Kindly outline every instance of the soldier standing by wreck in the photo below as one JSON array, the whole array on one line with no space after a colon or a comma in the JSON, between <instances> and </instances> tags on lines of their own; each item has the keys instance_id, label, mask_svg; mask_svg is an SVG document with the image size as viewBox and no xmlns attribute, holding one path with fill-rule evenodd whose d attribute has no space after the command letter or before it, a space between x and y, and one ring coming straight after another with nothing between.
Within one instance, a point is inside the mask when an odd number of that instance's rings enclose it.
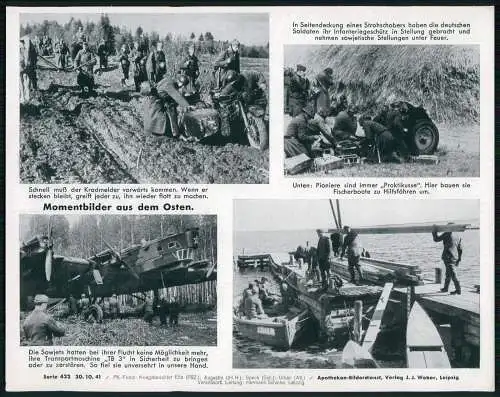
<instances>
[{"instance_id":1,"label":"soldier standing by wreck","mask_svg":"<svg viewBox=\"0 0 500 397\"><path fill-rule=\"evenodd\" d=\"M457 240L455 236L450 232L445 232L438 236L436 226L434 226L432 233L434 243L435 242L443 241L443 250L441 258L445 266L445 280L443 288L439 291L443 292L447 292L449 287L450 281L454 282L455 291L450 292L451 295L461 295L461 288L456 272L455 267L457 267L461 260L462 256L462 247L461 240Z\"/></svg>"},{"instance_id":2,"label":"soldier standing by wreck","mask_svg":"<svg viewBox=\"0 0 500 397\"><path fill-rule=\"evenodd\" d=\"M95 85L94 76L94 68L96 61L94 54L90 50L87 42L83 42L83 48L80 50L75 59L75 63L76 67L79 71L77 77L77 83L80 87L82 91L82 94L86 94L87 89L89 93L93 91Z\"/></svg>"},{"instance_id":3,"label":"soldier standing by wreck","mask_svg":"<svg viewBox=\"0 0 500 397\"><path fill-rule=\"evenodd\" d=\"M300 114L303 108L306 106L308 99L310 87L310 81L305 77L306 67L302 65L298 64L296 68L296 72L290 77L289 84L288 92L289 96L288 105L289 111L291 116L294 117Z\"/></svg>"},{"instance_id":4,"label":"soldier standing by wreck","mask_svg":"<svg viewBox=\"0 0 500 397\"><path fill-rule=\"evenodd\" d=\"M227 85L228 73L231 71L233 71L240 75L240 55L239 50L240 44L238 40L233 40L230 47L220 53L216 59L214 64L215 70L215 76L217 89Z\"/></svg>"},{"instance_id":5,"label":"soldier standing by wreck","mask_svg":"<svg viewBox=\"0 0 500 397\"><path fill-rule=\"evenodd\" d=\"M49 346L53 345L53 336L59 337L64 336L65 330L48 314L46 312L48 301L48 297L45 295L36 295L34 300L35 308L28 316L23 323L23 329L25 337L28 339L30 345L35 346Z\"/></svg>"}]
</instances>

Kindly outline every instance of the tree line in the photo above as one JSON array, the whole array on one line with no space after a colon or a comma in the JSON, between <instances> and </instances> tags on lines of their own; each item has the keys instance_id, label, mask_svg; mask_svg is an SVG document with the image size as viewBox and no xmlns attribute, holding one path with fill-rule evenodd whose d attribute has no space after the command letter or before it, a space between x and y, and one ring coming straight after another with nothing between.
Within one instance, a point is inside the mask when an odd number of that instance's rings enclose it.
<instances>
[{"instance_id":1,"label":"tree line","mask_svg":"<svg viewBox=\"0 0 500 397\"><path fill-rule=\"evenodd\" d=\"M20 239L25 242L35 236L49 235L49 227L55 254L60 255L88 258L108 248L107 243L116 250L122 250L134 244L140 244L143 239L147 241L152 240L172 234L181 233L190 228L199 227L199 247L195 252L195 260L207 258L215 262L217 261L217 223L215 215L79 215L71 215L76 218L71 223L66 215L22 215L20 222Z\"/></svg>"},{"instance_id":2,"label":"tree line","mask_svg":"<svg viewBox=\"0 0 500 397\"><path fill-rule=\"evenodd\" d=\"M71 17L69 21L62 25L55 21L44 20L40 23L22 25L20 29L21 36L29 35L33 38L37 36L41 38L45 36L50 37L53 41L62 39L69 44L75 41L76 34L81 28L86 36L90 46L95 48L100 41L104 40L111 54L117 54L124 43L132 47L133 41L150 48L159 41L163 41L166 45L186 45L186 43L195 43L198 53L216 54L229 45L229 41L217 40L211 32L199 33L192 32L188 38L168 33L161 38L158 32L147 32L139 25L134 32L127 28L112 25L108 14L102 14L98 23L88 21L84 23L79 19ZM242 57L269 58L269 42L265 45L241 45L240 50Z\"/></svg>"}]
</instances>

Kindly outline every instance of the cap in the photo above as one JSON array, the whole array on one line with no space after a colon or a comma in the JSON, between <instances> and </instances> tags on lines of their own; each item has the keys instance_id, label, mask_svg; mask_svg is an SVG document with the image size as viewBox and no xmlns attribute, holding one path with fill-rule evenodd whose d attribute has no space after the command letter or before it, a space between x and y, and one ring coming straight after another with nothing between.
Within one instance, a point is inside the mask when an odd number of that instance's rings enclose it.
<instances>
[{"instance_id":1,"label":"cap","mask_svg":"<svg viewBox=\"0 0 500 397\"><path fill-rule=\"evenodd\" d=\"M296 66L297 71L301 71L305 72L306 71L306 67L300 64L297 64L297 68Z\"/></svg>"},{"instance_id":2,"label":"cap","mask_svg":"<svg viewBox=\"0 0 500 397\"><path fill-rule=\"evenodd\" d=\"M240 44L240 42L236 39L234 39L231 44L232 45L234 45L239 46Z\"/></svg>"},{"instance_id":3,"label":"cap","mask_svg":"<svg viewBox=\"0 0 500 397\"><path fill-rule=\"evenodd\" d=\"M302 111L311 117L314 117L315 111L314 113L314 109L312 105L312 104L308 103L302 110Z\"/></svg>"},{"instance_id":4,"label":"cap","mask_svg":"<svg viewBox=\"0 0 500 397\"><path fill-rule=\"evenodd\" d=\"M333 72L333 69L329 67L324 69L324 73L330 76L332 76Z\"/></svg>"},{"instance_id":5,"label":"cap","mask_svg":"<svg viewBox=\"0 0 500 397\"><path fill-rule=\"evenodd\" d=\"M34 303L37 304L48 303L48 297L46 295L42 294L37 294L34 299Z\"/></svg>"}]
</instances>

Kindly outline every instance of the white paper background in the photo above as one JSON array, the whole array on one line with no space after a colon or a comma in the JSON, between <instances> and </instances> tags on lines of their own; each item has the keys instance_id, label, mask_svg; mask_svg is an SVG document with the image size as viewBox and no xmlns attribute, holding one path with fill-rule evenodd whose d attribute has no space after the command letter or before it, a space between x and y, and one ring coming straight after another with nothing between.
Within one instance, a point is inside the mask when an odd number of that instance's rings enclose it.
<instances>
[{"instance_id":1,"label":"white paper background","mask_svg":"<svg viewBox=\"0 0 500 397\"><path fill-rule=\"evenodd\" d=\"M6 149L7 162L6 183L7 200L6 223L6 382L8 390L125 390L129 391L176 390L306 390L330 391L353 390L484 390L493 388L494 350L494 243L493 214L494 141L494 18L493 7L328 7L285 7L255 8L251 7L213 8L206 7L188 8L112 8L8 8L6 18L6 104L7 108ZM155 381L111 382L44 381L40 376L44 371L27 369L27 347L19 348L19 243L18 214L41 212L41 202L26 199L28 186L19 185L19 151L18 60L19 12L58 12L70 14L85 12L111 14L120 12L131 13L264 12L270 14L270 185L209 185L209 200L193 202L197 213L214 213L218 215L218 347L209 348L209 369L201 375L267 375L271 374L304 375L307 379L306 388L294 386L274 388L270 386L212 386L183 383L164 383ZM325 382L315 381L317 375L364 374L374 370L361 370L324 369L232 370L232 238L233 198L330 198L325 190L295 190L291 187L294 180L283 178L283 44L314 44L309 37L292 37L290 27L293 20L306 21L357 22L369 21L400 22L462 21L472 25L471 37L445 41L438 44L479 44L481 64L480 120L481 154L480 178L453 178L454 183L470 182L471 189L449 193L437 192L424 199L441 198L481 198L481 360L479 369L423 370L418 374L457 375L461 381L415 382L375 382L371 381ZM416 374L407 369L380 369L377 373L388 375ZM438 182L442 178L425 178ZM336 182L343 182L345 178L336 178ZM185 370L192 375L193 370Z\"/></svg>"}]
</instances>

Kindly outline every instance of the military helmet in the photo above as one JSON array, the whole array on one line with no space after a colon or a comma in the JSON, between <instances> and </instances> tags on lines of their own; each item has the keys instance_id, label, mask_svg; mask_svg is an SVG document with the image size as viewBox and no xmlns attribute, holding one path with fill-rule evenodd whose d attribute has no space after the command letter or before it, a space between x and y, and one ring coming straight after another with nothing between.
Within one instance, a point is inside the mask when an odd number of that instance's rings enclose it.
<instances>
[{"instance_id":1,"label":"military helmet","mask_svg":"<svg viewBox=\"0 0 500 397\"><path fill-rule=\"evenodd\" d=\"M34 299L34 304L37 304L48 303L48 299L47 295L41 294L37 294Z\"/></svg>"}]
</instances>

